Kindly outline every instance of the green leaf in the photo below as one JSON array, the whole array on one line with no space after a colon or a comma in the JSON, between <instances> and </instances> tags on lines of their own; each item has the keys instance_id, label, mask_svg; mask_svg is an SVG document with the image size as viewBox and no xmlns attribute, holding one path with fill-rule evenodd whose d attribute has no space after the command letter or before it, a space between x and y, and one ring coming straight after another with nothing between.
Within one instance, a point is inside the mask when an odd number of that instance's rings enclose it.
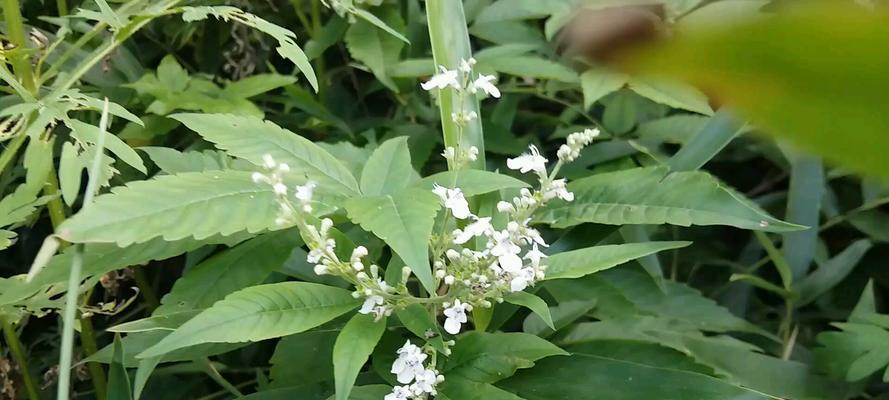
<instances>
[{"instance_id":1,"label":"green leaf","mask_svg":"<svg viewBox=\"0 0 889 400\"><path fill-rule=\"evenodd\" d=\"M267 74L259 74L250 76L228 84L223 91L223 95L244 98L250 98L273 90L282 87L294 84L296 80L294 77L283 75L269 73Z\"/></svg>"},{"instance_id":2,"label":"green leaf","mask_svg":"<svg viewBox=\"0 0 889 400\"><path fill-rule=\"evenodd\" d=\"M306 282L285 282L250 287L234 293L204 311L153 346L139 354L139 359L162 355L178 349L204 343L228 343L251 342L293 334L310 329L335 318L355 308L359 304L347 290Z\"/></svg>"},{"instance_id":3,"label":"green leaf","mask_svg":"<svg viewBox=\"0 0 889 400\"><path fill-rule=\"evenodd\" d=\"M109 369L108 384L107 389L106 398L110 400L132 400L132 392L128 375L123 362L124 358L124 349L119 335L115 335L113 345L113 349L112 362Z\"/></svg>"},{"instance_id":4,"label":"green leaf","mask_svg":"<svg viewBox=\"0 0 889 400\"><path fill-rule=\"evenodd\" d=\"M139 361L136 373L135 373L133 385L133 399L139 400L147 382L154 370L161 360L160 356L144 359Z\"/></svg>"},{"instance_id":5,"label":"green leaf","mask_svg":"<svg viewBox=\"0 0 889 400\"><path fill-rule=\"evenodd\" d=\"M455 173L450 171L437 173L424 178L414 185L431 191L435 184L447 187L451 187L451 183L456 182L453 187L459 187L466 196L472 196L507 189L516 189L530 187L527 183L507 175L482 170L470 169L466 169ZM456 181L453 179L456 173Z\"/></svg>"},{"instance_id":6,"label":"green leaf","mask_svg":"<svg viewBox=\"0 0 889 400\"><path fill-rule=\"evenodd\" d=\"M169 241L193 237L200 240L217 234L230 235L240 231L257 232L276 227L275 220L278 211L273 207L258 207L254 205L274 205L275 196L270 187L253 182L248 172L234 171L229 170L161 176L149 181L134 181L125 186L116 187L109 193L97 197L93 206L71 217L58 227L57 234L65 240L78 243L91 242L115 243L121 246L144 242L156 237L161 237Z\"/></svg>"},{"instance_id":7,"label":"green leaf","mask_svg":"<svg viewBox=\"0 0 889 400\"><path fill-rule=\"evenodd\" d=\"M415 303L395 311L398 318L411 333L420 338L424 338L436 348L439 352L446 353L445 347L439 327L436 321L422 305ZM431 332L435 335L430 338L427 337L427 332Z\"/></svg>"},{"instance_id":8,"label":"green leaf","mask_svg":"<svg viewBox=\"0 0 889 400\"><path fill-rule=\"evenodd\" d=\"M333 357L334 373L336 384L336 400L348 400L356 379L361 369L366 362L385 331L386 325L386 320L376 321L373 315L357 314L352 317L339 334L333 349Z\"/></svg>"},{"instance_id":9,"label":"green leaf","mask_svg":"<svg viewBox=\"0 0 889 400\"><path fill-rule=\"evenodd\" d=\"M561 349L547 341L536 336L522 333L485 333L474 331L461 336L454 347L442 372L447 376L453 376L484 383L492 383L512 375L517 369L533 367L535 361L551 356L568 354Z\"/></svg>"},{"instance_id":10,"label":"green leaf","mask_svg":"<svg viewBox=\"0 0 889 400\"><path fill-rule=\"evenodd\" d=\"M860 172L889 177L889 163L884 150L889 147L889 137L882 134L889 123L889 116L880 105L885 98L886 88L883 73L889 66L889 54L873 51L889 39L889 29L885 13L838 2L817 3L810 6L735 24L720 24L711 28L685 32L680 38L637 58L634 64L650 71L687 80L714 93L767 133L785 137L797 144L799 148ZM796 46L767 45L793 42ZM837 75L847 78L836 81Z\"/></svg>"},{"instance_id":11,"label":"green leaf","mask_svg":"<svg viewBox=\"0 0 889 400\"><path fill-rule=\"evenodd\" d=\"M175 311L165 310L149 317L123 323L108 328L109 332L124 333L144 332L161 330L162 331L173 331L202 312L203 308L199 309L190 309L182 311Z\"/></svg>"},{"instance_id":12,"label":"green leaf","mask_svg":"<svg viewBox=\"0 0 889 400\"><path fill-rule=\"evenodd\" d=\"M595 69L591 69L581 74L580 78L584 101L584 108L588 109L598 100L606 95L621 89L627 82L628 76L599 68Z\"/></svg>"},{"instance_id":13,"label":"green leaf","mask_svg":"<svg viewBox=\"0 0 889 400\"><path fill-rule=\"evenodd\" d=\"M524 399L497 387L489 383L476 382L458 377L449 377L443 384L440 391L447 395L448 399L471 400L524 400Z\"/></svg>"},{"instance_id":14,"label":"green leaf","mask_svg":"<svg viewBox=\"0 0 889 400\"><path fill-rule=\"evenodd\" d=\"M813 272L794 285L794 290L798 292L800 296L799 300L794 303L795 306L800 307L807 305L822 295L841 282L854 268L873 245L869 240L862 239L853 243L841 252L821 265Z\"/></svg>"},{"instance_id":15,"label":"green leaf","mask_svg":"<svg viewBox=\"0 0 889 400\"><path fill-rule=\"evenodd\" d=\"M365 164L362 172L360 184L361 192L365 195L374 195L393 194L408 186L410 182L416 175L411 163L411 157L408 147L408 137L402 136L385 142L376 149Z\"/></svg>"},{"instance_id":16,"label":"green leaf","mask_svg":"<svg viewBox=\"0 0 889 400\"><path fill-rule=\"evenodd\" d=\"M234 160L221 151L215 150L193 151L180 152L174 149L166 147L150 147L140 147L138 150L145 152L154 163L162 171L168 174L177 174L187 172L199 172L230 169L252 170L255 167L243 160L238 160L245 164L242 168L234 168Z\"/></svg>"},{"instance_id":17,"label":"green leaf","mask_svg":"<svg viewBox=\"0 0 889 400\"><path fill-rule=\"evenodd\" d=\"M281 267L288 258L291 252L299 243L299 233L294 230L286 230L266 234L246 241L233 248L215 255L188 270L183 276L177 279L170 292L161 299L161 304L152 314L156 316L183 311L208 308L214 303L231 293L244 288L262 283L274 271Z\"/></svg>"},{"instance_id":18,"label":"green leaf","mask_svg":"<svg viewBox=\"0 0 889 400\"><path fill-rule=\"evenodd\" d=\"M776 268L781 278L783 288L786 290L790 290L793 280L793 272L781 253L777 249L765 233L758 231L754 232L757 239L766 251Z\"/></svg>"},{"instance_id":19,"label":"green leaf","mask_svg":"<svg viewBox=\"0 0 889 400\"><path fill-rule=\"evenodd\" d=\"M533 56L512 56L510 57L500 57L487 60L484 64L479 64L480 68L487 68L492 69L498 72L522 77L526 77L542 79L550 79L568 83L577 83L579 80L577 73L573 70L563 65L553 61Z\"/></svg>"},{"instance_id":20,"label":"green leaf","mask_svg":"<svg viewBox=\"0 0 889 400\"><path fill-rule=\"evenodd\" d=\"M642 96L658 103L664 104L674 108L684 109L702 114L709 115L713 114L713 111L709 105L707 97L702 93L693 87L678 82L648 77L634 77L629 80L629 85L630 89Z\"/></svg>"},{"instance_id":21,"label":"green leaf","mask_svg":"<svg viewBox=\"0 0 889 400\"><path fill-rule=\"evenodd\" d=\"M234 7L228 6L205 6L201 7L181 7L183 13L182 17L184 21L189 22L206 19L212 16L225 21L235 21L261 31L273 37L278 43L277 52L283 57L293 62L306 77L316 92L319 90L317 78L306 55L295 42L296 35L289 30Z\"/></svg>"},{"instance_id":22,"label":"green leaf","mask_svg":"<svg viewBox=\"0 0 889 400\"><path fill-rule=\"evenodd\" d=\"M531 310L541 318L547 326L554 330L556 329L554 325L550 310L545 301L539 297L527 292L513 292L504 297L505 301L512 304L523 306Z\"/></svg>"},{"instance_id":23,"label":"green leaf","mask_svg":"<svg viewBox=\"0 0 889 400\"><path fill-rule=\"evenodd\" d=\"M270 154L278 163L286 163L291 169L291 175L297 176L304 175L318 182L320 189L348 195L359 193L358 183L345 166L321 147L302 137L282 128L271 122L252 117L223 114L175 114L170 117L179 121L234 157L242 158L258 166L262 166L264 154Z\"/></svg>"},{"instance_id":24,"label":"green leaf","mask_svg":"<svg viewBox=\"0 0 889 400\"><path fill-rule=\"evenodd\" d=\"M400 38L387 34L376 27L374 23L366 19L362 19L353 24L347 31L344 39L351 56L368 66L377 79L393 91L397 91L396 85L386 73L388 66L397 63L399 59L399 54L404 46L404 42ZM400 30L404 30L404 23L395 9L388 9L383 17L384 25L390 25Z\"/></svg>"},{"instance_id":25,"label":"green leaf","mask_svg":"<svg viewBox=\"0 0 889 400\"><path fill-rule=\"evenodd\" d=\"M433 291L431 270L429 262L429 239L431 235L435 216L439 207L439 198L429 191L417 189L409 189L394 195L349 198L344 204L350 219L366 230L372 232L390 246L413 272L427 290Z\"/></svg>"},{"instance_id":26,"label":"green leaf","mask_svg":"<svg viewBox=\"0 0 889 400\"><path fill-rule=\"evenodd\" d=\"M605 245L559 253L548 257L545 261L547 266L546 279L554 279L577 278L617 266L632 260L666 250L681 248L688 246L692 242L678 242L659 242L633 243L614 245Z\"/></svg>"},{"instance_id":27,"label":"green leaf","mask_svg":"<svg viewBox=\"0 0 889 400\"><path fill-rule=\"evenodd\" d=\"M727 110L721 110L705 123L706 124L691 137L680 150L666 163L672 171L691 171L700 168L716 155L738 135L744 124Z\"/></svg>"},{"instance_id":28,"label":"green leaf","mask_svg":"<svg viewBox=\"0 0 889 400\"><path fill-rule=\"evenodd\" d=\"M363 19L409 45L412 44L407 38L380 19L373 14L363 9L359 8L355 8L353 14Z\"/></svg>"},{"instance_id":29,"label":"green leaf","mask_svg":"<svg viewBox=\"0 0 889 400\"><path fill-rule=\"evenodd\" d=\"M309 385L333 380L334 370L332 361L334 344L339 331L321 329L288 336L280 339L270 360L271 367L269 373L271 381L270 388L279 388L291 386ZM297 359L301 360L298 368L294 368L293 362Z\"/></svg>"},{"instance_id":30,"label":"green leaf","mask_svg":"<svg viewBox=\"0 0 889 400\"><path fill-rule=\"evenodd\" d=\"M0 229L0 250L3 250L9 247L13 244L15 239L18 236L15 232L7 230Z\"/></svg>"},{"instance_id":31,"label":"green leaf","mask_svg":"<svg viewBox=\"0 0 889 400\"><path fill-rule=\"evenodd\" d=\"M557 331L566 327L573 322L587 314L596 304L596 299L590 300L580 300L564 301L555 306L547 308L552 318L552 327L547 324L536 314L529 315L523 322L522 330L527 333L546 338L550 336Z\"/></svg>"},{"instance_id":32,"label":"green leaf","mask_svg":"<svg viewBox=\"0 0 889 400\"><path fill-rule=\"evenodd\" d=\"M666 223L683 226L698 225L727 225L747 229L780 232L802 229L803 227L778 220L735 191L708 174L700 171L667 173L664 168L638 168L600 174L570 182L568 189L576 194L573 202L556 202L541 211L539 222L550 223L557 227L564 227L590 222L616 225L625 224L661 224Z\"/></svg>"},{"instance_id":33,"label":"green leaf","mask_svg":"<svg viewBox=\"0 0 889 400\"><path fill-rule=\"evenodd\" d=\"M790 162L790 181L785 219L790 222L811 227L803 231L785 233L782 248L782 253L793 273L793 277L797 280L805 276L816 253L818 238L822 199L826 190L823 161L818 157L799 153L785 147L784 152Z\"/></svg>"},{"instance_id":34,"label":"green leaf","mask_svg":"<svg viewBox=\"0 0 889 400\"><path fill-rule=\"evenodd\" d=\"M75 120L70 120L69 125L72 129L72 136L83 142L94 144L96 143L100 134L105 134L104 144L106 149L110 151L122 161L144 174L148 173L141 158L133 149L122 140L113 134L106 132L100 132L99 128L95 126Z\"/></svg>"},{"instance_id":35,"label":"green leaf","mask_svg":"<svg viewBox=\"0 0 889 400\"><path fill-rule=\"evenodd\" d=\"M767 400L771 397L701 374L648 366L602 357L576 354L569 357L552 358L539 362L535 368L520 373L499 385L527 400L575 399L589 398L590 392L599 398L617 400L657 399L736 400Z\"/></svg>"}]
</instances>

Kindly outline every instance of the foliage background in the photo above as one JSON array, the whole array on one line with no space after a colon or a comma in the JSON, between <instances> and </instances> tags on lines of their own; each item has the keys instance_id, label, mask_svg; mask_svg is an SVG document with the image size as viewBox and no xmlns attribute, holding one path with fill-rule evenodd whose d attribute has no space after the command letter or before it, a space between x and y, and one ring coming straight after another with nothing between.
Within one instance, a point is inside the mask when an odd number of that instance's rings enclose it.
<instances>
[{"instance_id":1,"label":"foliage background","mask_svg":"<svg viewBox=\"0 0 889 400\"><path fill-rule=\"evenodd\" d=\"M559 29L579 15L594 27L609 2L489 0L463 2L474 54L481 70L498 74L502 100L480 103L488 170L504 170L505 160L535 144L551 156L568 133L596 125L606 134L563 173L571 180L604 175L598 184L625 195L630 203L651 193L659 179L632 174L631 168L664 164L674 169L701 170L782 220L813 227L801 233L782 233L780 220L768 223L769 236L691 216L658 220L641 213L635 225L609 214L571 221L555 210L548 221L561 228L544 230L557 252L604 244L658 240L694 243L584 278L548 282L537 294L547 300L559 331L551 332L535 314L511 309L496 313L491 327L539 335L580 356L547 358L494 387L487 382L453 389L452 399L511 398L502 389L526 399L571 398L596 392L603 398L682 398L687 387L745 387L780 398L889 398L883 372L889 361L889 325L876 312L889 283L885 266L889 193L868 157L886 146L846 148L839 143L877 134L848 118L862 101L838 97L828 104L808 101L823 93L789 89L789 94L733 92L740 75L712 76L688 67L678 75L705 83L707 94L687 84L635 71L627 75L606 67L598 51L614 43L586 43L586 33ZM165 174L225 169L252 170L251 164L226 154L169 115L185 111L259 116L320 145L358 176L370 154L388 139L406 136L412 165L422 177L445 170L437 104L417 84L434 71L424 8L421 1L355 1L354 6L371 13L409 42L348 13L340 15L316 1L229 1L228 3L294 31L318 78L319 92L275 51L275 39L249 27L213 20L184 23L178 14L159 18L113 52L83 82L82 91L113 100L143 120L145 127L116 118L109 130L137 152L138 161L116 153L110 187ZM240 287L289 279L316 280L293 232L268 233L228 249L248 236L177 242L146 251L154 262L130 252L134 266L86 259L102 272L84 301L91 305L110 304L116 314L91 316L100 350L93 358L108 364L114 335L107 328L177 304L202 309ZM226 398L228 381L251 398L326 398L334 389L330 352L340 320L328 328L244 346L207 350L158 367L147 384L142 398ZM60 309L60 295L1 305L24 347L30 370L47 399L56 381L61 321L54 315L21 319L22 311ZM814 136L792 143L770 127L810 125L741 124L744 113L713 112L725 98L740 110L750 109L742 99L754 97L772 110L799 103L810 120L837 110L831 124L836 154L825 153ZM790 2L669 0L657 28L674 32L794 6ZM10 277L26 273L45 237L55 230L43 206L15 229L16 241L0 253L0 275ZM383 383L398 339L385 336L359 381L375 399L372 385ZM26 1L22 10L27 23L52 35L58 3ZM380 240L345 220L344 234L366 245L384 261L392 255ZM81 200L75 171L58 165L67 214ZM711 186L678 186L667 192L675 203L694 208ZM750 44L713 41L704 43L716 59L739 60ZM23 399L22 376L6 344L0 373ZM28 173L20 161L0 174L0 195L9 195ZM82 363L77 369L75 392L83 398L104 398ZM649 70L670 72L686 65L668 56L650 64ZM248 206L245 219L267 214L266 203ZM816 151L832 160L865 159L838 167L807 151ZM9 279L0 284L0 294L10 295L21 282ZM97 125L99 114L79 111L75 118ZM867 87L871 82L849 74L849 87ZM675 154L689 147L690 159L678 168ZM195 213L194 222L228 216ZM73 19L74 31L87 29L84 19ZM11 94L0 99L3 108L16 103ZM67 7L97 9L91 1ZM178 288L185 298L162 297ZM764 243L779 247L769 259ZM875 94L876 104L886 104L884 92ZM64 139L71 133L60 126L55 134ZM139 225L123 230L138 237ZM213 279L238 281L228 287ZM777 79L793 75L789 66ZM59 139L55 155L65 153ZM668 53L681 59L681 48ZM128 257L112 252L116 262Z\"/></svg>"}]
</instances>

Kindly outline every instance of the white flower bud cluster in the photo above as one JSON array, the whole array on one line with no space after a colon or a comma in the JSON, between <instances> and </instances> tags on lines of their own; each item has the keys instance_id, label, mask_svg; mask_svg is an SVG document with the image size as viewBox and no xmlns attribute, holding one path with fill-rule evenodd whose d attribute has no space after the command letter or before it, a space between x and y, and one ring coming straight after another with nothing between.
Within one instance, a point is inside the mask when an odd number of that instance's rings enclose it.
<instances>
[{"instance_id":1,"label":"white flower bud cluster","mask_svg":"<svg viewBox=\"0 0 889 400\"><path fill-rule=\"evenodd\" d=\"M306 259L308 263L315 264L313 270L318 275L332 275L340 277L354 284L356 289L352 294L355 298L365 298L365 302L359 310L360 314L373 314L376 320L391 315L393 308L387 297L395 294L395 290L380 277L379 268L375 263L366 267L363 258L368 255L368 250L363 246L358 246L353 250L348 262L341 261L336 254L336 241L330 237L330 230L334 224L331 219L323 218L318 227L308 224L304 226L309 252Z\"/></svg>"},{"instance_id":2,"label":"white flower bud cluster","mask_svg":"<svg viewBox=\"0 0 889 400\"><path fill-rule=\"evenodd\" d=\"M297 210L291 202L289 196L289 190L283 180L283 176L290 171L288 164L276 162L271 155L266 154L262 157L265 173L259 172L254 172L251 177L255 183L263 183L272 186L274 192L279 206L279 212L276 221L277 225L286 225L293 222ZM313 181L309 180L303 185L298 185L294 187L293 195L298 202L300 211L308 213L312 211L312 199L316 185Z\"/></svg>"},{"instance_id":3,"label":"white flower bud cluster","mask_svg":"<svg viewBox=\"0 0 889 400\"><path fill-rule=\"evenodd\" d=\"M440 90L450 88L456 90L458 97L457 104L465 104L465 97L466 93L477 95L480 91L492 97L497 98L501 97L501 92L494 84L496 77L491 75L478 74L474 77L473 71L476 61L473 57L467 60L461 60L458 68L451 70L443 65L439 66L439 72L433 75L428 81L421 83L421 88L427 91L436 89ZM479 117L475 111L467 111L461 109L452 113L451 118L459 127L464 127Z\"/></svg>"},{"instance_id":4,"label":"white flower bud cluster","mask_svg":"<svg viewBox=\"0 0 889 400\"><path fill-rule=\"evenodd\" d=\"M558 159L565 162L573 161L579 156L580 152L583 148L591 143L594 139L600 135L600 131L597 127L593 129L586 129L583 131L572 133L567 138L567 143L560 146L557 152Z\"/></svg>"},{"instance_id":5,"label":"white flower bud cluster","mask_svg":"<svg viewBox=\"0 0 889 400\"><path fill-rule=\"evenodd\" d=\"M458 169L468 163L478 160L479 150L476 146L471 146L467 149L460 148L459 150L451 146L447 146L441 155Z\"/></svg>"},{"instance_id":6,"label":"white flower bud cluster","mask_svg":"<svg viewBox=\"0 0 889 400\"><path fill-rule=\"evenodd\" d=\"M405 345L397 350L398 357L393 364L390 372L395 374L397 381L403 385L394 387L392 392L384 397L384 400L426 400L437 395L436 386L444 381L444 377L432 366L423 366L429 356L418 346L406 341Z\"/></svg>"}]
</instances>

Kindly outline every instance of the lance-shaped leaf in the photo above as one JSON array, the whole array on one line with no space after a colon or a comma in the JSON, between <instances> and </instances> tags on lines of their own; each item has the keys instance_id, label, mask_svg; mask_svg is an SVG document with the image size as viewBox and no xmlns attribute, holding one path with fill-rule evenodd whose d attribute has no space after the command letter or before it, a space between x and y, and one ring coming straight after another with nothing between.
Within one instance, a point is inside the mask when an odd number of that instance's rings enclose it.
<instances>
[{"instance_id":1,"label":"lance-shaped leaf","mask_svg":"<svg viewBox=\"0 0 889 400\"><path fill-rule=\"evenodd\" d=\"M386 326L386 320L376 321L373 315L356 314L343 328L338 336L333 349L333 361L336 386L336 400L348 400L356 379L362 367L367 361L383 334Z\"/></svg>"},{"instance_id":2,"label":"lance-shaped leaf","mask_svg":"<svg viewBox=\"0 0 889 400\"><path fill-rule=\"evenodd\" d=\"M111 193L97 197L94 205L65 221L56 231L59 236L70 242L100 242L115 243L122 247L160 237L170 241L191 237L202 239L218 234L230 235L240 231L257 232L275 227L277 211L275 207L275 195L269 186L253 182L249 172L227 170L162 176L152 180L131 182L127 185L112 189Z\"/></svg>"},{"instance_id":3,"label":"lance-shaped leaf","mask_svg":"<svg viewBox=\"0 0 889 400\"><path fill-rule=\"evenodd\" d=\"M568 355L565 351L545 340L533 335L522 333L491 333L471 332L460 338L453 350L443 371L447 376L457 376L470 380L486 383L491 383L512 375L517 369L533 367L535 361L546 357L558 355Z\"/></svg>"},{"instance_id":4,"label":"lance-shaped leaf","mask_svg":"<svg viewBox=\"0 0 889 400\"><path fill-rule=\"evenodd\" d=\"M776 232L783 232L803 229L804 227L782 221L773 217L742 195L705 172L697 171L667 173L666 169L657 167L624 170L596 175L570 182L568 189L576 194L573 202L555 201L542 212L539 221L552 224L557 227L566 227L588 222L617 225L626 224L671 224L684 226L697 225L726 225L746 229Z\"/></svg>"},{"instance_id":5,"label":"lance-shaped leaf","mask_svg":"<svg viewBox=\"0 0 889 400\"><path fill-rule=\"evenodd\" d=\"M547 267L545 279L576 278L617 266L631 260L657 253L661 251L680 248L687 246L692 242L678 241L674 242L652 242L597 246L555 254L544 260Z\"/></svg>"},{"instance_id":6,"label":"lance-shaped leaf","mask_svg":"<svg viewBox=\"0 0 889 400\"><path fill-rule=\"evenodd\" d=\"M417 175L412 166L410 153L408 147L408 137L404 136L386 141L375 150L365 164L361 176L360 186L363 194L368 195L390 194L399 191L408 185Z\"/></svg>"},{"instance_id":7,"label":"lance-shaped leaf","mask_svg":"<svg viewBox=\"0 0 889 400\"><path fill-rule=\"evenodd\" d=\"M333 319L355 308L359 302L346 290L318 284L302 282L285 282L255 286L233 293L187 322L160 342L141 353L138 358L159 356L177 349L205 343L233 343L258 341L298 333L315 327Z\"/></svg>"},{"instance_id":8,"label":"lance-shaped leaf","mask_svg":"<svg viewBox=\"0 0 889 400\"><path fill-rule=\"evenodd\" d=\"M244 159L258 166L263 165L263 156L267 154L273 157L278 163L287 163L291 170L290 175L298 177L304 175L309 179L317 181L319 189L349 195L358 193L359 184L343 164L324 149L308 140L269 121L264 121L255 117L226 114L199 114L189 113L170 116L179 121L232 156Z\"/></svg>"},{"instance_id":9,"label":"lance-shaped leaf","mask_svg":"<svg viewBox=\"0 0 889 400\"><path fill-rule=\"evenodd\" d=\"M394 195L358 197L347 200L345 206L350 218L364 229L372 232L391 247L414 273L427 290L433 291L431 269L429 263L429 239L431 235L436 213L439 208L439 198L430 192L418 189L409 189Z\"/></svg>"}]
</instances>

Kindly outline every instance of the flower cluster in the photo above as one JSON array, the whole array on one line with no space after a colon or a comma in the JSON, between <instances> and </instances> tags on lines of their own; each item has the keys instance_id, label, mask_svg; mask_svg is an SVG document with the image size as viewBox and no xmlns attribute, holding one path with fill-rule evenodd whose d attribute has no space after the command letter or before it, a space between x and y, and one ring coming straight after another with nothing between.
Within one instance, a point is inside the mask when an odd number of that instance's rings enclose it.
<instances>
[{"instance_id":1,"label":"flower cluster","mask_svg":"<svg viewBox=\"0 0 889 400\"><path fill-rule=\"evenodd\" d=\"M580 155L580 150L591 143L600 133L599 129L586 129L583 131L570 134L567 139L567 143L560 146L557 153L559 160L567 162L573 161Z\"/></svg>"},{"instance_id":2,"label":"flower cluster","mask_svg":"<svg viewBox=\"0 0 889 400\"><path fill-rule=\"evenodd\" d=\"M511 202L502 201L497 204L497 211L505 216L506 223L500 228L495 228L492 217L480 217L472 213L461 188L446 188L435 184L433 191L441 200L447 211L462 226L439 239L443 242L443 256L435 261L435 275L454 303L443 303L445 320L444 327L448 333L455 334L460 332L462 324L467 322L466 311L471 311L474 306L491 307L491 299L500 302L505 294L524 290L545 277L545 255L540 248L549 247L538 231L529 225L534 211L550 200L557 199L572 201L574 196L567 188L565 179L554 179L555 174L563 161L559 161L551 176L547 171L547 160L533 144L527 153L507 160L508 168L524 173L532 173L538 177L540 188L536 190L522 189ZM570 135L569 145L572 150L577 152L591 141L595 131L591 130Z\"/></svg>"},{"instance_id":3,"label":"flower cluster","mask_svg":"<svg viewBox=\"0 0 889 400\"><path fill-rule=\"evenodd\" d=\"M394 386L392 392L384 397L384 400L422 400L437 394L436 385L444 381L444 377L433 367L427 367L423 365L428 356L421 348L408 341L397 351L398 357L392 365L391 372L396 375L396 380L404 386Z\"/></svg>"}]
</instances>

